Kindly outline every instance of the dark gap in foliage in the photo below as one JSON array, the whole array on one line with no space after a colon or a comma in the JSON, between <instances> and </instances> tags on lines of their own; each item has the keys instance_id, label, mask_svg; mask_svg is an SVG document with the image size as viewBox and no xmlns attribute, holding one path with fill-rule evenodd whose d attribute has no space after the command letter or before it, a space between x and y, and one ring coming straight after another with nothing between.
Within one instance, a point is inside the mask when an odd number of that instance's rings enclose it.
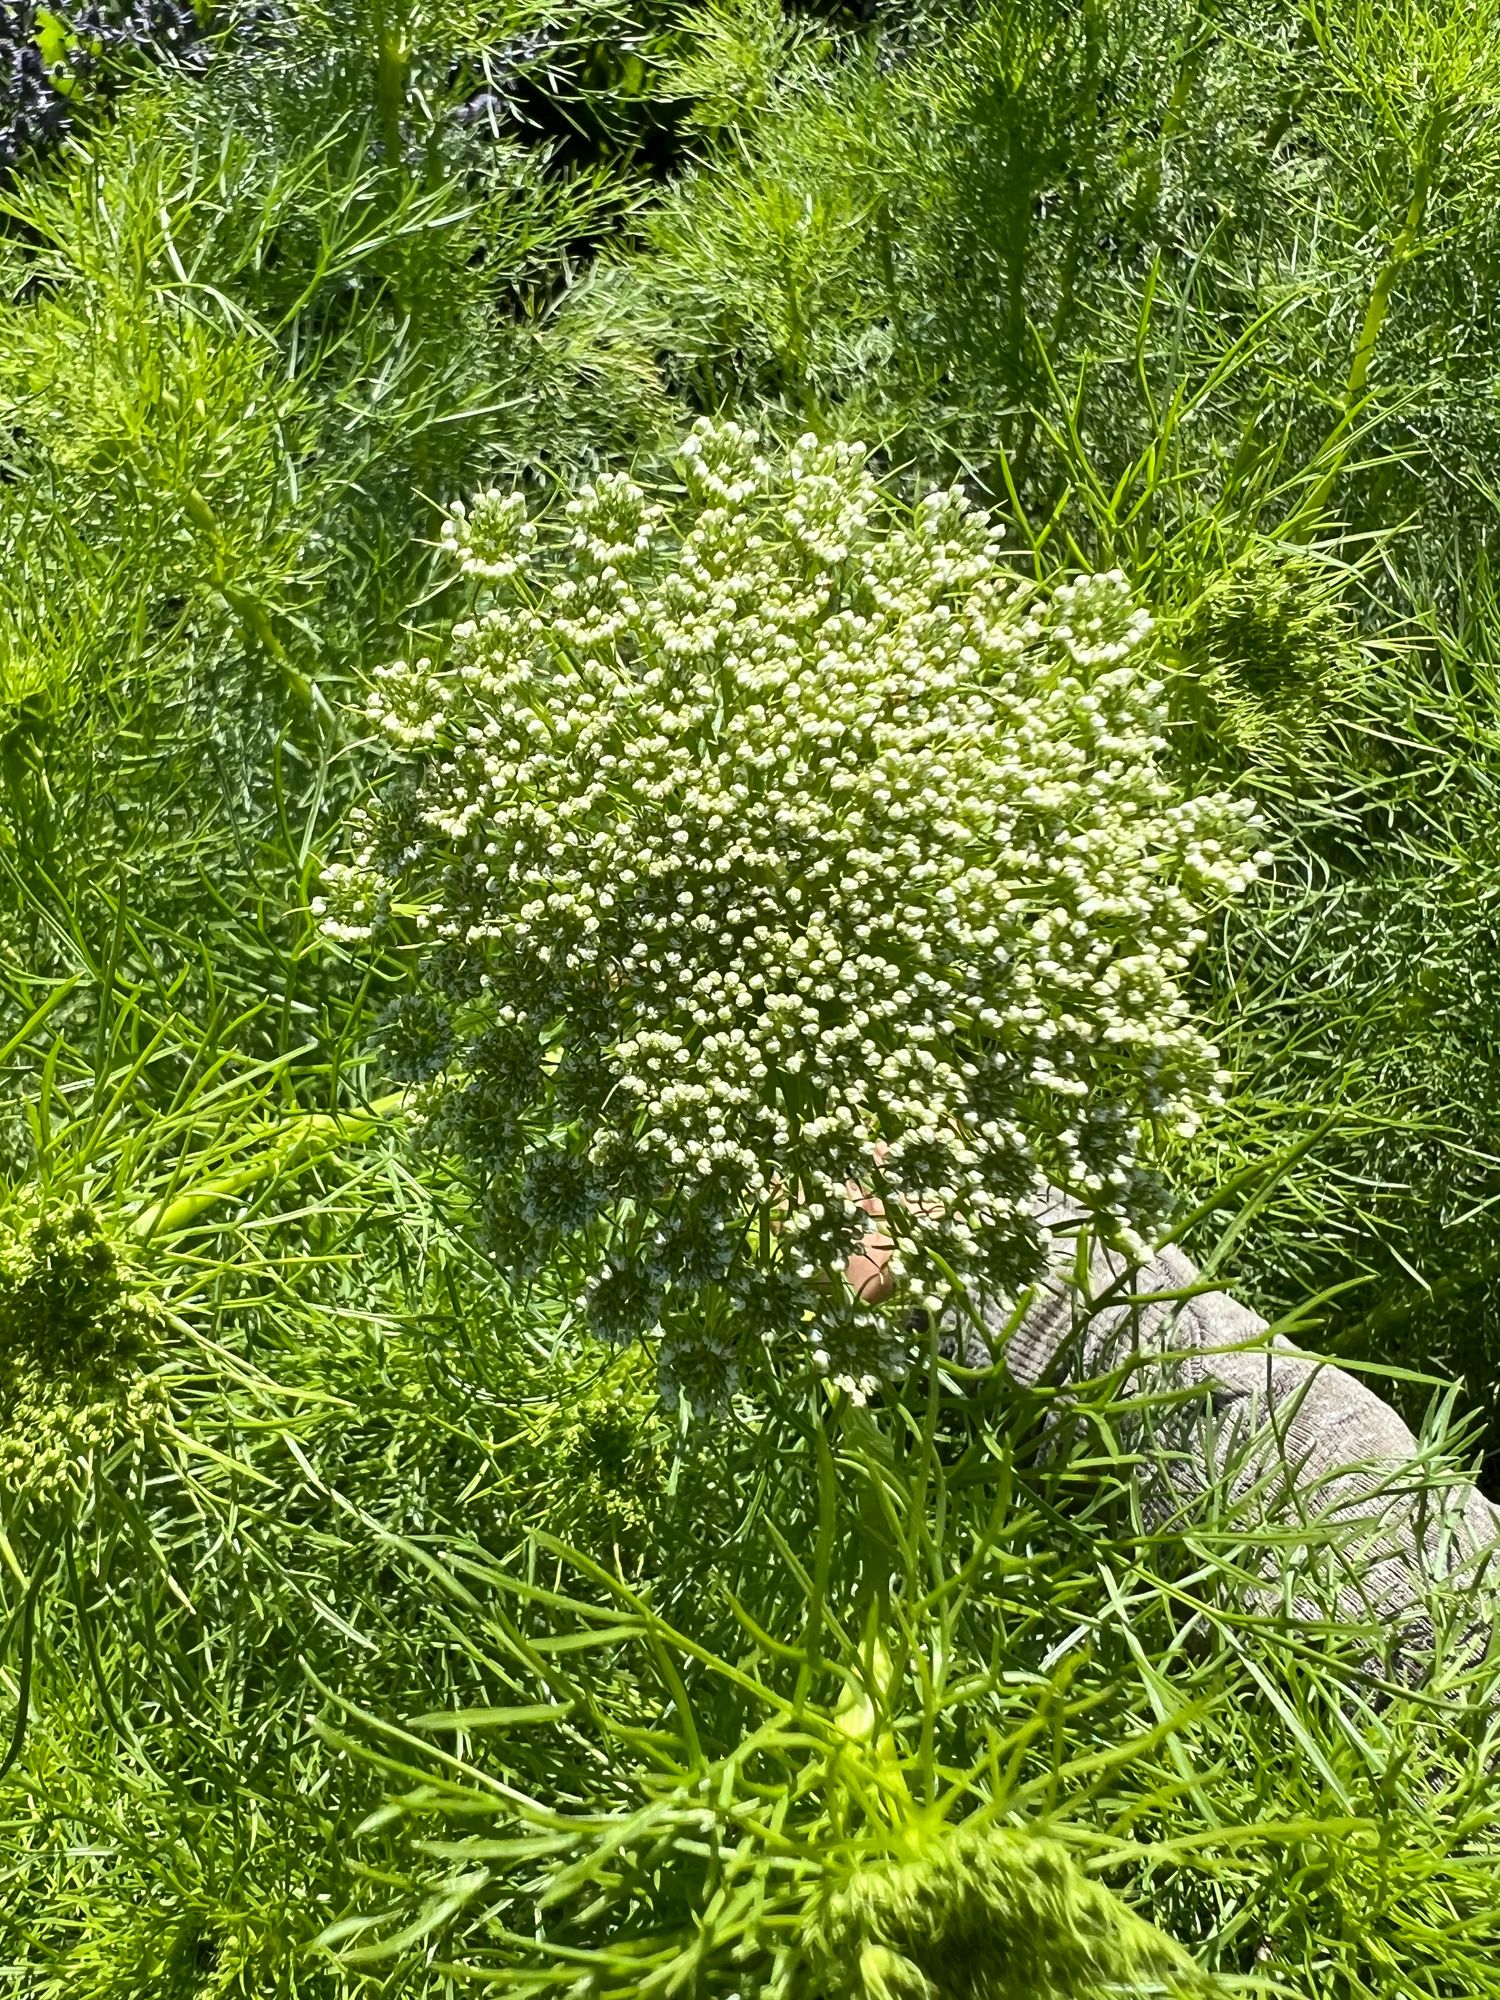
<instances>
[{"instance_id":1,"label":"dark gap in foliage","mask_svg":"<svg viewBox=\"0 0 1500 2000\"><path fill-rule=\"evenodd\" d=\"M28 154L56 146L72 127L78 111L106 104L122 85L135 61L193 57L200 45L199 21L192 7L175 0L92 0L85 5L37 6L33 0L0 0L0 177L14 170Z\"/></svg>"}]
</instances>

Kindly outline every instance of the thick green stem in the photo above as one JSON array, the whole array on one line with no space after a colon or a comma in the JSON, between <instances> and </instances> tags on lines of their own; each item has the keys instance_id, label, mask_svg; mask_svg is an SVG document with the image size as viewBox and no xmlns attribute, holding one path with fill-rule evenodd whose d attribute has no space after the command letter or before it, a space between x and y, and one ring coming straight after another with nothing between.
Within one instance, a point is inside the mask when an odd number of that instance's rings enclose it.
<instances>
[{"instance_id":1,"label":"thick green stem","mask_svg":"<svg viewBox=\"0 0 1500 2000\"><path fill-rule=\"evenodd\" d=\"M1431 181L1431 159L1425 157L1418 169L1405 222L1373 286L1351 362L1344 395L1345 415L1350 414L1362 395L1377 341L1388 312L1397 279L1417 252Z\"/></svg>"},{"instance_id":2,"label":"thick green stem","mask_svg":"<svg viewBox=\"0 0 1500 2000\"><path fill-rule=\"evenodd\" d=\"M406 45L398 39L381 42L377 68L377 106L380 132L387 165L396 170L400 169L402 158L401 120L410 58Z\"/></svg>"},{"instance_id":3,"label":"thick green stem","mask_svg":"<svg viewBox=\"0 0 1500 2000\"><path fill-rule=\"evenodd\" d=\"M333 1152L346 1143L367 1137L404 1108L405 1094L393 1092L359 1112L306 1114L288 1121L253 1159L234 1171L210 1179L164 1203L151 1204L135 1220L132 1233L140 1239L183 1231L215 1205L240 1195L272 1175Z\"/></svg>"},{"instance_id":4,"label":"thick green stem","mask_svg":"<svg viewBox=\"0 0 1500 2000\"><path fill-rule=\"evenodd\" d=\"M376 51L375 104L377 129L388 168L399 173L403 160L402 120L409 78L411 55L403 21L377 0L374 15Z\"/></svg>"}]
</instances>

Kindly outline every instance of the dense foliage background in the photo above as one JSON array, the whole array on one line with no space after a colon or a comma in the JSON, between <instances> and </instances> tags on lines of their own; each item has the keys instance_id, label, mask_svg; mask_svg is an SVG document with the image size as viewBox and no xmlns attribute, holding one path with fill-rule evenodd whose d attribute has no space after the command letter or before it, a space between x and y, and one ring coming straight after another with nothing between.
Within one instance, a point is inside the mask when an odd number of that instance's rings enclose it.
<instances>
[{"instance_id":1,"label":"dense foliage background","mask_svg":"<svg viewBox=\"0 0 1500 2000\"><path fill-rule=\"evenodd\" d=\"M871 15L733 0L688 9L310 1L193 19L4 9L15 65L0 203L0 1430L0 1990L40 2000L460 1993L900 1995L875 1905L945 1820L979 1843L901 1890L942 1932L943 1997L1016 1993L1029 1914L1006 1903L1005 1839L1033 1836L1063 1924L1114 1939L1139 1990L1193 1990L1168 1946L1130 1930L1128 1901L1212 1976L1337 1998L1497 1995L1493 1705L1439 1603L1436 1674L1422 1690L1364 1675L1373 1633L1288 1629L1233 1588L1265 1553L1227 1499L1197 1520L1146 1520L1107 1383L1050 1426L1047 1399L925 1368L866 1411L801 1386L710 1426L665 1417L649 1358L582 1340L557 1275L501 1286L451 1165L410 1147L378 1026L410 981L408 953L339 950L309 908L378 767L361 708L376 670L458 608L439 545L443 508L481 486L521 486L539 504L594 470L662 466L694 416L731 413L773 438L862 439L897 496L956 479L1001 519L1027 576L1120 566L1155 612L1183 792L1227 786L1259 798L1276 867L1213 932L1194 994L1235 1082L1196 1137L1161 1142L1195 1250L1240 1296L1375 1378L1421 1431L1434 1465L1500 1454L1493 1220L1500 1086L1494 465L1500 461L1500 11L1492 0L881 0ZM1033 1993L1099 1991L1109 1953L1027 1971ZM942 1929L978 1896L978 1941Z\"/></svg>"}]
</instances>

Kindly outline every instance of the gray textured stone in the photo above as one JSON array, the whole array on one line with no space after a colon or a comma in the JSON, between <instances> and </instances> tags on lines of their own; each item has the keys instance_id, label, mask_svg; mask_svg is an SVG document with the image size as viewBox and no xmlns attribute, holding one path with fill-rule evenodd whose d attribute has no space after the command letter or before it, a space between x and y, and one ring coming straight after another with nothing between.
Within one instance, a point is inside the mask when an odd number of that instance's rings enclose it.
<instances>
[{"instance_id":1,"label":"gray textured stone","mask_svg":"<svg viewBox=\"0 0 1500 2000\"><path fill-rule=\"evenodd\" d=\"M1357 1377L1273 1334L1263 1319L1206 1281L1176 1246L1163 1247L1140 1269L1095 1241L1090 1248L1086 1283L1077 1281L1078 1247L1086 1220L1058 1196L1042 1217L1054 1241L1050 1268L1019 1325L988 1314L991 1346L1019 1384L1082 1382L1122 1371L1127 1389L1178 1392L1136 1420L1130 1446L1139 1454L1146 1517L1157 1526L1214 1520L1259 1541L1265 1604L1289 1602L1294 1617L1326 1622L1333 1604L1341 1621L1387 1633L1387 1661L1407 1675L1432 1656L1434 1594L1465 1592L1467 1654L1489 1651L1500 1619L1500 1511L1451 1468L1435 1463L1394 1409Z\"/></svg>"}]
</instances>

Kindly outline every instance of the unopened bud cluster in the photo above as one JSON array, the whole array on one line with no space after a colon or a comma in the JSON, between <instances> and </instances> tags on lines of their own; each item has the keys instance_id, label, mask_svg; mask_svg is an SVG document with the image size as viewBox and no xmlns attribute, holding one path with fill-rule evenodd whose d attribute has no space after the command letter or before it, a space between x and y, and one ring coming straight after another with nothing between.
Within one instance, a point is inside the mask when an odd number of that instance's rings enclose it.
<instances>
[{"instance_id":1,"label":"unopened bud cluster","mask_svg":"<svg viewBox=\"0 0 1500 2000\"><path fill-rule=\"evenodd\" d=\"M423 1085L431 1133L480 1169L494 1238L517 1268L571 1255L596 1328L616 1339L660 1330L665 1385L704 1405L735 1388L748 1351L792 1342L858 1394L901 1363L904 1315L854 1298L841 1273L871 1221L860 1196L881 1197L906 1306L1017 1292L1039 1266L1033 1203L1047 1180L1078 1193L1127 1233L1146 1225L1156 1198L1145 1155L1152 1125L1189 1130L1221 1079L1181 989L1207 914L1255 874L1249 811L1220 797L1181 799L1161 771L1160 687L1139 664L1151 623L1118 573L1081 578L1045 595L1007 566L989 518L952 490L899 509L873 483L861 447L803 441L774 459L734 423L699 423L680 450L683 491L604 476L537 522L518 497L491 494L452 512L445 536L476 597L441 656L398 663L379 675L370 715L409 769L361 833L352 864L328 869L320 914L335 937L367 937L394 904L414 914L424 943L424 986L391 1019L402 1074Z\"/></svg>"},{"instance_id":2,"label":"unopened bud cluster","mask_svg":"<svg viewBox=\"0 0 1500 2000\"><path fill-rule=\"evenodd\" d=\"M0 1493L54 1507L84 1488L99 1463L148 1434L166 1405L156 1366L159 1344L158 1317L152 1305L131 1290L114 1248L91 1210L79 1207L60 1218L43 1217L18 1233L0 1225Z\"/></svg>"}]
</instances>

